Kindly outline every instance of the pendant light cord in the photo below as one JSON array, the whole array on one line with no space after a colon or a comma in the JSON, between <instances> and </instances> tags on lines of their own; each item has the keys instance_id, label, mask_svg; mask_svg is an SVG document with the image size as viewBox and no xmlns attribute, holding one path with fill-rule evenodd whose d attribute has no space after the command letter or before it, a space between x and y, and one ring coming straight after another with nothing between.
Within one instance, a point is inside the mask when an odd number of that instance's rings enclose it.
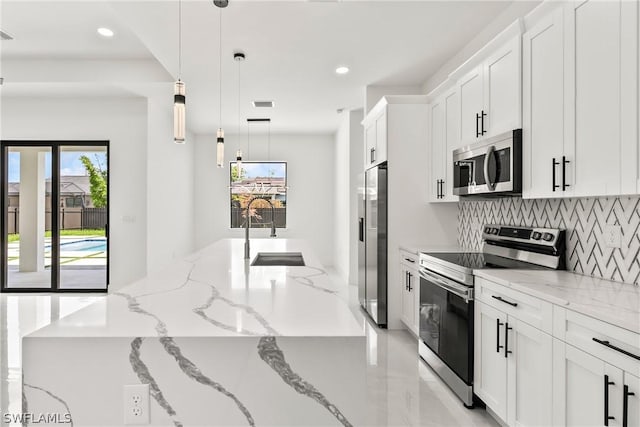
<instances>
[{"instance_id":1,"label":"pendant light cord","mask_svg":"<svg viewBox=\"0 0 640 427\"><path fill-rule=\"evenodd\" d=\"M182 71L182 0L179 0L179 14L178 12L179 18L179 47L178 45L179 50L178 54L179 62L178 76L178 80L181 80Z\"/></svg>"},{"instance_id":2,"label":"pendant light cord","mask_svg":"<svg viewBox=\"0 0 640 427\"><path fill-rule=\"evenodd\" d=\"M238 114L238 122L237 127L238 143L238 147L240 150L240 134L241 136L240 129L241 125L240 121L241 113L241 83L240 68L241 60L238 60Z\"/></svg>"},{"instance_id":3,"label":"pendant light cord","mask_svg":"<svg viewBox=\"0 0 640 427\"><path fill-rule=\"evenodd\" d=\"M219 127L222 128L222 7L219 10L219 87L220 91L219 96L219 119L220 123Z\"/></svg>"}]
</instances>

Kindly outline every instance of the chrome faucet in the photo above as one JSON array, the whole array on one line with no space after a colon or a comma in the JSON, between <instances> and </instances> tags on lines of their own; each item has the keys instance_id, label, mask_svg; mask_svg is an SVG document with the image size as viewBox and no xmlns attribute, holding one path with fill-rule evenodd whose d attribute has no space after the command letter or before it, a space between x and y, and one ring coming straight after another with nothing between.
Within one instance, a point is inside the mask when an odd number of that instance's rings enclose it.
<instances>
[{"instance_id":1,"label":"chrome faucet","mask_svg":"<svg viewBox=\"0 0 640 427\"><path fill-rule=\"evenodd\" d=\"M250 259L250 244L249 240L250 216L250 207L252 203L257 200L262 198L255 197L248 202L246 207L245 234L244 255L244 259ZM266 199L262 199L266 201L270 205L271 209L271 230L270 237L276 237L276 230L274 218L275 216L275 209L273 205L270 200Z\"/></svg>"}]
</instances>

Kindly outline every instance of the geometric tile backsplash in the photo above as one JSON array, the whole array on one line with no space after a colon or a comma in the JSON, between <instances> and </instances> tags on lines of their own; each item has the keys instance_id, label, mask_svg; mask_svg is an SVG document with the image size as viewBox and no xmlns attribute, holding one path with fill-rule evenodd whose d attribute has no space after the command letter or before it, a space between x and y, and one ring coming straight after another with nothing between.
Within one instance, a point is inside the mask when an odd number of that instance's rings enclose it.
<instances>
[{"instance_id":1,"label":"geometric tile backsplash","mask_svg":"<svg viewBox=\"0 0 640 427\"><path fill-rule=\"evenodd\" d=\"M624 197L556 199L536 199L504 198L489 200L459 201L458 226L458 243L462 248L473 250L481 250L481 226L488 223L498 224L558 228L567 229L567 269L582 274L629 283L640 284L640 196ZM604 236L606 225L621 225L622 242L621 248L608 248Z\"/></svg>"}]
</instances>

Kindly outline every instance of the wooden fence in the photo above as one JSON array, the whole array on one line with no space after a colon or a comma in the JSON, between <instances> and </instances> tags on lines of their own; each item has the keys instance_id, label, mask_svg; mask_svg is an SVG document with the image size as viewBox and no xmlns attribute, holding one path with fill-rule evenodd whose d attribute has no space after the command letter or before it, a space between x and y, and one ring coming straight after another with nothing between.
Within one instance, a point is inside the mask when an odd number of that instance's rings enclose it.
<instances>
[{"instance_id":1,"label":"wooden fence","mask_svg":"<svg viewBox=\"0 0 640 427\"><path fill-rule=\"evenodd\" d=\"M271 216L271 208L255 208L256 214L261 218L251 217L251 228L270 228L272 219ZM243 216L245 210L241 208L233 207L231 209L231 228L243 228L245 219ZM274 220L277 228L286 228L286 207L281 208L274 208Z\"/></svg>"},{"instance_id":2,"label":"wooden fence","mask_svg":"<svg viewBox=\"0 0 640 427\"><path fill-rule=\"evenodd\" d=\"M61 225L62 230L76 229L104 229L107 222L107 208L60 208L59 220ZM7 218L8 234L19 234L19 207L9 207ZM51 211L45 211L45 230L51 230Z\"/></svg>"}]
</instances>

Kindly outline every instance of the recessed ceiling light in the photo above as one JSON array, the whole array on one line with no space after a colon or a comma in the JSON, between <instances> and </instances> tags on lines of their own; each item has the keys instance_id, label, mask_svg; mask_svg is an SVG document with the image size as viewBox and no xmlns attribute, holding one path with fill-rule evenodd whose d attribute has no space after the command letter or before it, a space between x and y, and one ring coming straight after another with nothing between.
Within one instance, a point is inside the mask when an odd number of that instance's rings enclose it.
<instances>
[{"instance_id":1,"label":"recessed ceiling light","mask_svg":"<svg viewBox=\"0 0 640 427\"><path fill-rule=\"evenodd\" d=\"M105 27L102 27L97 29L98 34L99 34L104 37L109 37L109 38L114 36L114 34L113 30L110 29Z\"/></svg>"},{"instance_id":2,"label":"recessed ceiling light","mask_svg":"<svg viewBox=\"0 0 640 427\"><path fill-rule=\"evenodd\" d=\"M338 74L347 74L349 72L349 68L345 66L341 66L337 68L336 68L335 72Z\"/></svg>"},{"instance_id":3,"label":"recessed ceiling light","mask_svg":"<svg viewBox=\"0 0 640 427\"><path fill-rule=\"evenodd\" d=\"M252 105L257 108L270 108L274 107L274 102L272 101L252 101Z\"/></svg>"}]
</instances>

